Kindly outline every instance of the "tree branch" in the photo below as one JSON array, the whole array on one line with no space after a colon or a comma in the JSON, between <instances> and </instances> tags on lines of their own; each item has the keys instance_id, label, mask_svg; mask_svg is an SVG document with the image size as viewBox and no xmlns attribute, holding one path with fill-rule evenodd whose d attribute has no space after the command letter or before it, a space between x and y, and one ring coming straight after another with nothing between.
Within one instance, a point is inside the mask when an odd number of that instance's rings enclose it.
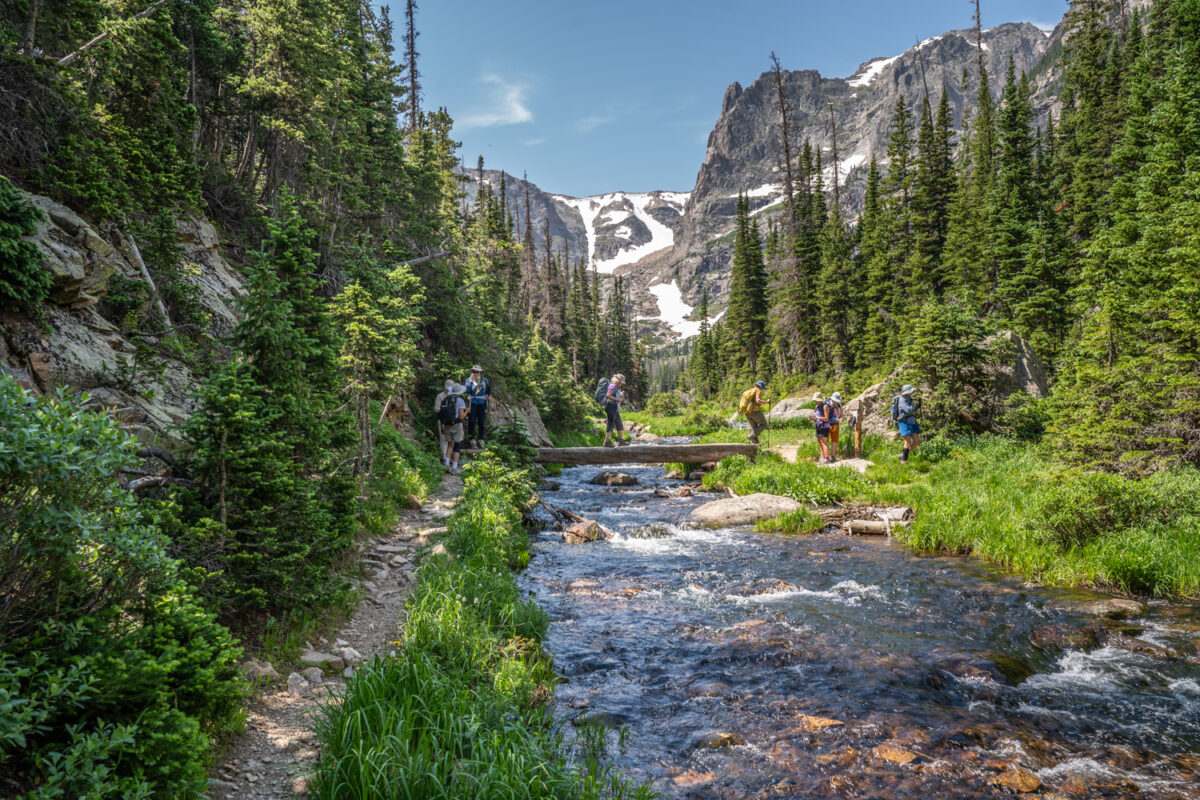
<instances>
[{"instance_id":1,"label":"tree branch","mask_svg":"<svg viewBox=\"0 0 1200 800\"><path fill-rule=\"evenodd\" d=\"M144 489L160 487L170 485L176 485L188 488L202 488L201 484L191 480L183 478L167 476L149 476L136 479L130 482L128 489L132 492L137 492Z\"/></svg>"},{"instance_id":2,"label":"tree branch","mask_svg":"<svg viewBox=\"0 0 1200 800\"><path fill-rule=\"evenodd\" d=\"M106 31L99 34L75 51L59 59L57 63L61 66L67 66L81 55L111 37L112 31ZM159 0L155 3L127 20L129 23L149 16L172 0Z\"/></svg>"}]
</instances>

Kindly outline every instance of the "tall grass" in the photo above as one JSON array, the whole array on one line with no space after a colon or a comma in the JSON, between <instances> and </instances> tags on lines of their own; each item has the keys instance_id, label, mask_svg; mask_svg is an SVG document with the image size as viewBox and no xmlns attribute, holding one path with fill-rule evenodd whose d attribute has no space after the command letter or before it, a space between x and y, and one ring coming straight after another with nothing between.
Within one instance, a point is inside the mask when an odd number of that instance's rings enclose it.
<instances>
[{"instance_id":1,"label":"tall grass","mask_svg":"<svg viewBox=\"0 0 1200 800\"><path fill-rule=\"evenodd\" d=\"M548 623L547 615L531 601L521 597L512 571L528 563L528 541L517 509L530 498L529 477L485 454L464 470L464 491L449 521L445 544L449 554L429 557L419 569L417 586L409 601L399 656L371 661L349 681L344 701L326 706L317 728L323 752L309 791L314 798L348 800L391 798L479 799L502 798L648 798L654 795L645 787L631 785L604 760L606 730L589 730L569 743L546 707L556 675L540 645Z\"/></svg>"}]
</instances>

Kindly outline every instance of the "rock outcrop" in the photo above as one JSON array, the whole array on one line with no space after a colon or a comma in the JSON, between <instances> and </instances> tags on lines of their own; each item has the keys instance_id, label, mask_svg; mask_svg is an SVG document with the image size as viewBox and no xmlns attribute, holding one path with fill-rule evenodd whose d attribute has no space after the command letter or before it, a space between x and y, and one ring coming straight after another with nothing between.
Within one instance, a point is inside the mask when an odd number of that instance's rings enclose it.
<instances>
[{"instance_id":1,"label":"rock outcrop","mask_svg":"<svg viewBox=\"0 0 1200 800\"><path fill-rule=\"evenodd\" d=\"M503 425L516 423L526 430L529 443L536 447L552 447L553 443L550 438L536 406L531 399L514 400L508 393L498 389L494 389L489 402L488 415L488 430Z\"/></svg>"},{"instance_id":2,"label":"rock outcrop","mask_svg":"<svg viewBox=\"0 0 1200 800\"><path fill-rule=\"evenodd\" d=\"M67 207L43 196L27 195L28 200L47 217L30 239L44 253L44 263L52 275L52 289L41 319L11 313L0 316L0 369L37 394L60 388L88 391L97 407L109 408L121 424L147 442L169 439L191 411L195 378L185 363L161 353L148 354L159 342L159 337L143 334L136 339L121 330L117 314L105 300L114 279L145 280L129 238L117 230L103 232ZM211 317L210 332L219 336L231 330L235 317L230 301L242 293L242 276L221 255L218 232L202 217L180 220L177 230L188 280L195 286L199 303Z\"/></svg>"},{"instance_id":3,"label":"rock outcrop","mask_svg":"<svg viewBox=\"0 0 1200 800\"><path fill-rule=\"evenodd\" d=\"M802 419L813 421L816 415L814 410L810 407L811 403L809 398L799 397L801 398L783 398L770 407L766 415L769 421L782 423Z\"/></svg>"}]
</instances>

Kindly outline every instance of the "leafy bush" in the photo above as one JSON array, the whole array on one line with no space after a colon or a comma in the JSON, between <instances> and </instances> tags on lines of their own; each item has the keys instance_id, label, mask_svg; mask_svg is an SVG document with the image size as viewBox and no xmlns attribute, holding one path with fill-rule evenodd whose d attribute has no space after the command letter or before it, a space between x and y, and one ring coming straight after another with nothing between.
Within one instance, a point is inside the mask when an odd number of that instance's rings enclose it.
<instances>
[{"instance_id":1,"label":"leafy bush","mask_svg":"<svg viewBox=\"0 0 1200 800\"><path fill-rule=\"evenodd\" d=\"M671 391L657 394L651 397L647 402L645 406L646 413L656 416L676 416L684 413L684 405L682 396L677 392Z\"/></svg>"},{"instance_id":2,"label":"leafy bush","mask_svg":"<svg viewBox=\"0 0 1200 800\"><path fill-rule=\"evenodd\" d=\"M37 230L37 223L45 217L40 211L26 202L14 185L4 176L0 174L0 266L0 308L29 311L41 304L47 295L51 284L50 274L42 267L42 255L35 245L23 239Z\"/></svg>"},{"instance_id":3,"label":"leafy bush","mask_svg":"<svg viewBox=\"0 0 1200 800\"><path fill-rule=\"evenodd\" d=\"M0 585L6 587L0 618L0 770L13 780L3 790L37 790L36 797L170 797L195 795L203 789L210 737L237 724L241 690L235 663L238 652L229 633L200 608L167 556L165 539L116 483L117 471L134 463L134 443L105 416L83 411L79 404L60 397L37 400L22 392L7 375L0 380L0 543Z\"/></svg>"},{"instance_id":4,"label":"leafy bush","mask_svg":"<svg viewBox=\"0 0 1200 800\"><path fill-rule=\"evenodd\" d=\"M413 442L390 426L385 425L381 429L375 444L374 459L366 500L361 507L360 516L365 528L373 534L381 534L391 529L402 510L408 506L408 496L423 498L440 482L442 467L436 455Z\"/></svg>"}]
</instances>

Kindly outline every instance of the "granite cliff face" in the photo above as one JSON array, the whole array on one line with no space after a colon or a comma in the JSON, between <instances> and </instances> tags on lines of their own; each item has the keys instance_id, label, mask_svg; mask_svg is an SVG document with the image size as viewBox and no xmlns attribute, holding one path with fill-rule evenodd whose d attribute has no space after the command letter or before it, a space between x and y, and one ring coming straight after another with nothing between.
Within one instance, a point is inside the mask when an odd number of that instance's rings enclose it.
<instances>
[{"instance_id":1,"label":"granite cliff face","mask_svg":"<svg viewBox=\"0 0 1200 800\"><path fill-rule=\"evenodd\" d=\"M39 394L61 389L70 392L87 391L96 407L110 409L117 420L148 444L178 436L176 429L189 415L197 378L184 362L168 356L153 357L153 370L148 368L145 344L154 349L161 336L125 333L104 301L114 277L142 280L142 273L128 239L113 229L103 233L69 208L46 197L29 195L27 199L47 217L30 239L40 248L53 281L50 297L38 315L9 313L0 315L0 372L8 373L27 388ZM210 332L219 336L231 330L236 321L231 301L242 294L243 276L222 256L218 231L205 219L195 217L179 221L177 233L185 265L204 311L211 315ZM140 366L138 342L143 344Z\"/></svg>"},{"instance_id":2,"label":"granite cliff face","mask_svg":"<svg viewBox=\"0 0 1200 800\"><path fill-rule=\"evenodd\" d=\"M861 208L867 170L872 156L885 165L888 133L896 101L902 96L909 108L919 110L927 89L934 108L945 86L957 126L961 123L965 100L961 82L964 68L974 74L977 55L973 30L959 30L926 39L899 56L868 60L850 78L826 78L814 71L784 71L784 82L792 119L794 147L807 140L820 149L826 186L833 180L830 113L836 126L843 211L852 218ZM668 274L678 276L684 297L694 303L704 288L721 300L727 296L732 243L722 240L732 229L738 191L749 192L752 211L761 212L781 201L781 127L773 76L767 71L745 88L736 82L728 88L701 167L670 255L645 265L648 280L661 280ZM1017 70L1042 79L1048 95L1053 83L1043 59L1057 39L1029 23L1001 25L983 32L983 45L993 92L999 94L1010 55Z\"/></svg>"}]
</instances>

